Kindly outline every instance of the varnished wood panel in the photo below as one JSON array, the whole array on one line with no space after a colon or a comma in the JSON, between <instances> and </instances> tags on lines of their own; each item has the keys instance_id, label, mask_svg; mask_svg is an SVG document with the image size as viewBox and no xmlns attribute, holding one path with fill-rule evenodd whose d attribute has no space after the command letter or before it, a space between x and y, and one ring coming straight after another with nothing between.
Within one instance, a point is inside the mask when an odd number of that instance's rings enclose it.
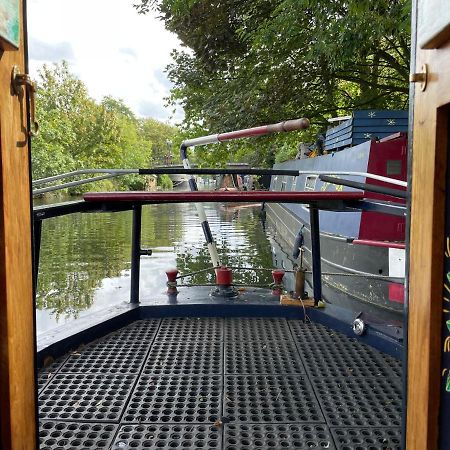
<instances>
[{"instance_id":1,"label":"varnished wood panel","mask_svg":"<svg viewBox=\"0 0 450 450\"><path fill-rule=\"evenodd\" d=\"M444 0L421 0L418 11L419 16L418 41L420 48L425 49L429 49L438 48L450 39L450 5L448 1Z\"/></svg>"},{"instance_id":2,"label":"varnished wood panel","mask_svg":"<svg viewBox=\"0 0 450 450\"><path fill-rule=\"evenodd\" d=\"M407 416L407 450L432 450L438 448L438 423L441 375L440 358L441 352L442 288L444 233L445 173L446 169L447 147L448 105L450 101L450 44L446 43L438 50L424 50L417 47L416 66L420 72L423 63L428 64L429 70L428 84L424 93L416 86L414 103L412 200L411 205L411 224L409 286L408 379ZM419 9L426 3L419 1ZM446 1L440 1L441 7Z\"/></svg>"},{"instance_id":3,"label":"varnished wood panel","mask_svg":"<svg viewBox=\"0 0 450 450\"><path fill-rule=\"evenodd\" d=\"M26 99L11 95L10 80L12 66L17 64L23 73L25 66L22 32L20 51L0 51L0 240L0 428L1 448L11 450L31 450L36 448L35 394L34 375L34 309L32 291L32 265L29 163L29 155L26 128Z\"/></svg>"}]
</instances>

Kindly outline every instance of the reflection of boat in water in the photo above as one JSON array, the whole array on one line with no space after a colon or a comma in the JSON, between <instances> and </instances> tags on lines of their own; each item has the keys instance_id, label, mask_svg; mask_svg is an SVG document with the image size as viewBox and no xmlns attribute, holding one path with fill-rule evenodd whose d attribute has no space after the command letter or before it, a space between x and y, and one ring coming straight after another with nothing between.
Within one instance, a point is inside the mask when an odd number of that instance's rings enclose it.
<instances>
[{"instance_id":1,"label":"reflection of boat in water","mask_svg":"<svg viewBox=\"0 0 450 450\"><path fill-rule=\"evenodd\" d=\"M349 214L333 213L324 211L320 213L321 235L321 254L324 273L337 275L324 275L324 298L334 302L350 304L354 309L361 308L361 303L399 314L403 311L403 292L405 253L405 215L386 216L376 212L362 211ZM407 170L407 142L405 134L407 124L406 111L359 111L354 117L327 132L325 143L328 154L276 164L273 168L299 170L299 176L276 176L272 178L271 191L348 192L355 190L351 182L346 186L339 183L339 179L367 183L366 188L392 188L396 179L405 182ZM300 232L304 240L305 260L307 265L311 265L310 216L308 208L302 205L284 204L269 204L267 208L269 221L291 253ZM365 190L366 197L378 201L393 200L404 203L404 199ZM362 142L369 134L383 137ZM370 178L370 174L392 180ZM334 175L330 181L324 173ZM385 136L393 132L398 132L390 137ZM393 186L403 191L404 187ZM352 143L357 143L352 147L347 146ZM354 176L358 173L363 176Z\"/></svg>"}]
</instances>

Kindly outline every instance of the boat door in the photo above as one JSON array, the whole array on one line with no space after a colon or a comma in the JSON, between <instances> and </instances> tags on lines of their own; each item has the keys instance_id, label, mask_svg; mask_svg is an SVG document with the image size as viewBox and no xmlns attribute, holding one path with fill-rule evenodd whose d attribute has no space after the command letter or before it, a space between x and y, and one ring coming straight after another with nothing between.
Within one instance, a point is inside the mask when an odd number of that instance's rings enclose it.
<instances>
[{"instance_id":1,"label":"boat door","mask_svg":"<svg viewBox=\"0 0 450 450\"><path fill-rule=\"evenodd\" d=\"M450 10L448 0L413 0L412 50L413 72L412 79L414 83L412 173L409 282L408 348L406 446L408 450L450 449L450 241L450 147Z\"/></svg>"},{"instance_id":2,"label":"boat door","mask_svg":"<svg viewBox=\"0 0 450 450\"><path fill-rule=\"evenodd\" d=\"M21 0L0 1L0 448L7 450L28 450L36 448L36 397L34 369L35 348L34 309L32 286L31 214L30 190L28 105L30 90L27 86L27 74L24 8L25 1ZM14 77L16 82L12 83Z\"/></svg>"}]
</instances>

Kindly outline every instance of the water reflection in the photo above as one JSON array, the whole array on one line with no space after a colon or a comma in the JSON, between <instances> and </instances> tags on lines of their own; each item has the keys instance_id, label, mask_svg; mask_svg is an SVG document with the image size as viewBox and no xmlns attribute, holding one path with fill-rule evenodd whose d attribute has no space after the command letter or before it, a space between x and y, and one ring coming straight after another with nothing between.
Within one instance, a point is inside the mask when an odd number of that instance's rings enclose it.
<instances>
[{"instance_id":1,"label":"water reflection","mask_svg":"<svg viewBox=\"0 0 450 450\"><path fill-rule=\"evenodd\" d=\"M40 333L85 314L129 299L130 248L132 216L130 212L95 214L77 214L46 220L43 224L37 306L37 326ZM153 249L153 256L143 257L141 263L141 296L148 299L152 294L165 291L165 270L176 265L181 273L192 272L210 266L209 256L194 205L185 204L167 205L149 205L143 208L142 246ZM222 262L234 266L271 267L272 263L271 247L259 221L259 207L244 208L207 204L206 211ZM241 271L235 276L237 283L270 283L270 274ZM194 283L212 282L212 274L202 273L183 280Z\"/></svg>"}]
</instances>

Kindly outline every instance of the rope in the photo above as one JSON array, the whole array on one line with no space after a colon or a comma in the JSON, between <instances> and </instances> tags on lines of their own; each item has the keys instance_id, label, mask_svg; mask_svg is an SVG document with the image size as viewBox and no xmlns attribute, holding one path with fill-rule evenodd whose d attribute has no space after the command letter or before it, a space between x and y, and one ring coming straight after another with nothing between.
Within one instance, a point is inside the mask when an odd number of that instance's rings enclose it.
<instances>
[{"instance_id":1,"label":"rope","mask_svg":"<svg viewBox=\"0 0 450 450\"><path fill-rule=\"evenodd\" d=\"M378 274L369 275L354 273L332 272L322 272L322 275L329 276L336 276L351 277L371 279L388 280L404 280L404 277L393 277L386 275L376 275ZM210 267L178 276L177 275L177 279L181 279L216 269L218 267ZM229 266L230 269L239 270L264 271L271 272L275 269L267 268L258 268L234 266ZM296 270L282 269L287 273L296 273ZM312 270L305 270L305 273L312 274Z\"/></svg>"}]
</instances>

